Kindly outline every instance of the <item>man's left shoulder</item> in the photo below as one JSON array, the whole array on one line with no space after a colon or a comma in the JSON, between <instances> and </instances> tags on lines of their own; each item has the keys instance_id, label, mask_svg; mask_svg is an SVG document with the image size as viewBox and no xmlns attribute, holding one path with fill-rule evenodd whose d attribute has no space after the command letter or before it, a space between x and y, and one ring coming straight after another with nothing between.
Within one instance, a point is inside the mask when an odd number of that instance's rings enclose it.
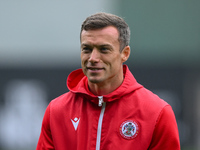
<instances>
[{"instance_id":1,"label":"man's left shoulder","mask_svg":"<svg viewBox=\"0 0 200 150\"><path fill-rule=\"evenodd\" d=\"M169 105L166 101L162 99L157 95L151 91L143 87L144 88L141 88L138 90L137 91L135 94L136 94L139 100L140 101L145 105L151 106L153 108L162 108L168 105Z\"/></svg>"}]
</instances>

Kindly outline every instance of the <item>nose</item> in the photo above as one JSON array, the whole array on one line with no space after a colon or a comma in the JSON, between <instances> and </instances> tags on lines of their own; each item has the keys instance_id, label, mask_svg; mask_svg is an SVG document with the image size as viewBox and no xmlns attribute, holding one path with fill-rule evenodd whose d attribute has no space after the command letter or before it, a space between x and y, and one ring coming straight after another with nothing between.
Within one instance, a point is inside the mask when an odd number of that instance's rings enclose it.
<instances>
[{"instance_id":1,"label":"nose","mask_svg":"<svg viewBox=\"0 0 200 150\"><path fill-rule=\"evenodd\" d=\"M94 48L91 53L90 55L89 62L93 63L98 62L99 62L100 56L99 51L95 48Z\"/></svg>"}]
</instances>

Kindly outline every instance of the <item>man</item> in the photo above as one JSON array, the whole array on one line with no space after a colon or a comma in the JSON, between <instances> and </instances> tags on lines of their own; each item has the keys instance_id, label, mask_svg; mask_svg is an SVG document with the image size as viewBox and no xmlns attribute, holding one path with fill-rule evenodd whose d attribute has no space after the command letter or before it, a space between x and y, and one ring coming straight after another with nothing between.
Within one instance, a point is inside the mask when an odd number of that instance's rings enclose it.
<instances>
[{"instance_id":1,"label":"man","mask_svg":"<svg viewBox=\"0 0 200 150\"><path fill-rule=\"evenodd\" d=\"M176 120L171 106L154 94L139 84L129 70L127 66L122 64L129 58L130 53L130 49L129 45L130 35L129 27L122 18L111 14L103 13L98 13L89 17L83 22L80 35L81 49L81 59L82 69L75 70L68 76L67 85L70 91L51 101L46 110L43 120L41 132L37 147L37 150L90 150L149 150L180 150L179 137Z\"/></svg>"}]
</instances>

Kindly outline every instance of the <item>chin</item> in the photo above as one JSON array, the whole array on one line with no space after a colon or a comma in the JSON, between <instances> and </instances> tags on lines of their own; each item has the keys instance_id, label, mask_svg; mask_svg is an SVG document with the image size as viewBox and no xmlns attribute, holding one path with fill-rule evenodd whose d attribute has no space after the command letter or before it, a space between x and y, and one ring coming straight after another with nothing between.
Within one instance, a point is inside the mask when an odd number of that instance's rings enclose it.
<instances>
[{"instance_id":1,"label":"chin","mask_svg":"<svg viewBox=\"0 0 200 150\"><path fill-rule=\"evenodd\" d=\"M99 79L94 79L88 78L88 80L92 83L99 83L103 81Z\"/></svg>"},{"instance_id":2,"label":"chin","mask_svg":"<svg viewBox=\"0 0 200 150\"><path fill-rule=\"evenodd\" d=\"M88 80L92 83L99 83L101 81L97 80Z\"/></svg>"}]
</instances>

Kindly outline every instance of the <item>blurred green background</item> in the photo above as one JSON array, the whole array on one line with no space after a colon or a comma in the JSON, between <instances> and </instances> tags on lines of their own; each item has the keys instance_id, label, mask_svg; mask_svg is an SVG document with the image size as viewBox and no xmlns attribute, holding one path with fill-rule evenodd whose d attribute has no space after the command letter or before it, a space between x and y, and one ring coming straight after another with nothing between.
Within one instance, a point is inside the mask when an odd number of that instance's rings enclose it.
<instances>
[{"instance_id":1,"label":"blurred green background","mask_svg":"<svg viewBox=\"0 0 200 150\"><path fill-rule=\"evenodd\" d=\"M146 0L142 1L136 0L124 0L119 2L119 10L118 14L125 17L124 18L130 26L132 33L131 47L133 52L132 59L135 65L144 65L159 66L163 67L167 66L174 67L200 67L200 16L199 18L200 10L200 0L167 0L169 1L161 0Z\"/></svg>"}]
</instances>

